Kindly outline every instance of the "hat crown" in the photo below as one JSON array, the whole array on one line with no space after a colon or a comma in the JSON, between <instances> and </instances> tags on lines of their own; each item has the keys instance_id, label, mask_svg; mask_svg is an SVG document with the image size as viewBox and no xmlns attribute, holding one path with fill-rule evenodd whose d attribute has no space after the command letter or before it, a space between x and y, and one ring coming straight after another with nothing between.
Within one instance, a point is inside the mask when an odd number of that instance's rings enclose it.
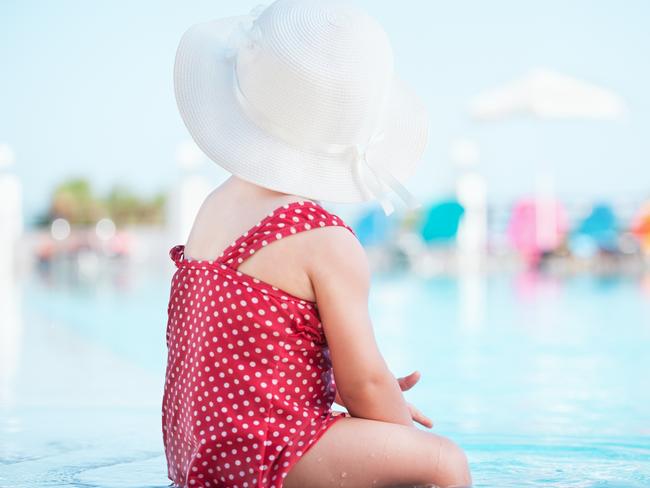
<instances>
[{"instance_id":1,"label":"hat crown","mask_svg":"<svg viewBox=\"0 0 650 488\"><path fill-rule=\"evenodd\" d=\"M362 11L344 2L316 0L278 0L261 12L255 23L260 35L254 49L243 49L239 51L236 64L238 82L242 93L255 110L283 132L308 144L363 144L378 130L383 122L394 76L393 55L388 36L377 22Z\"/></svg>"}]
</instances>

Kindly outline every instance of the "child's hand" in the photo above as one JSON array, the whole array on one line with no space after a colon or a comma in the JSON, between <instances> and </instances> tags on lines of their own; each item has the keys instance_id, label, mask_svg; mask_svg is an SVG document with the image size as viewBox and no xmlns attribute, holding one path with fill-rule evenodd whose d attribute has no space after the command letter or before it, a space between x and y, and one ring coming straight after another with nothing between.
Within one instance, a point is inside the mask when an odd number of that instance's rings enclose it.
<instances>
[{"instance_id":1,"label":"child's hand","mask_svg":"<svg viewBox=\"0 0 650 488\"><path fill-rule=\"evenodd\" d=\"M417 370L404 377L397 378L398 383L402 391L406 391L412 388L420 379L420 374ZM412 419L424 426L430 428L433 426L433 422L418 410L414 405L407 403ZM341 406L345 406L341 398L337 388L335 398L335 402Z\"/></svg>"},{"instance_id":2,"label":"child's hand","mask_svg":"<svg viewBox=\"0 0 650 488\"><path fill-rule=\"evenodd\" d=\"M416 422L428 428L433 428L433 422L427 417L418 410L413 404L407 403L412 419Z\"/></svg>"},{"instance_id":3,"label":"child's hand","mask_svg":"<svg viewBox=\"0 0 650 488\"><path fill-rule=\"evenodd\" d=\"M397 380L399 384L402 391L406 391L410 389L420 380L420 374L417 370L406 376L398 378Z\"/></svg>"},{"instance_id":4,"label":"child's hand","mask_svg":"<svg viewBox=\"0 0 650 488\"><path fill-rule=\"evenodd\" d=\"M433 426L433 422L421 412L413 405L409 403L407 403L412 419L425 427L430 428ZM420 375L419 371L415 371L406 377L398 378L398 382L402 391L408 390L414 386L420 379Z\"/></svg>"}]
</instances>

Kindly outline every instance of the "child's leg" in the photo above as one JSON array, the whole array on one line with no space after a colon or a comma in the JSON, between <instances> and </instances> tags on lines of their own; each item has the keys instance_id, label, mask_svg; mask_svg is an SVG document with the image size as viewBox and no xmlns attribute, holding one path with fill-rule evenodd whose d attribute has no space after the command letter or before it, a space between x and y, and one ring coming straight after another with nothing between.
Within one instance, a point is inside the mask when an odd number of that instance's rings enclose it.
<instances>
[{"instance_id":1,"label":"child's leg","mask_svg":"<svg viewBox=\"0 0 650 488\"><path fill-rule=\"evenodd\" d=\"M335 423L297 462L285 478L283 488L328 488L333 487L366 488L382 488L434 484L440 487L456 486L461 487L470 486L472 482L465 454L458 446L447 438L412 427L378 421L347 417Z\"/></svg>"}]
</instances>

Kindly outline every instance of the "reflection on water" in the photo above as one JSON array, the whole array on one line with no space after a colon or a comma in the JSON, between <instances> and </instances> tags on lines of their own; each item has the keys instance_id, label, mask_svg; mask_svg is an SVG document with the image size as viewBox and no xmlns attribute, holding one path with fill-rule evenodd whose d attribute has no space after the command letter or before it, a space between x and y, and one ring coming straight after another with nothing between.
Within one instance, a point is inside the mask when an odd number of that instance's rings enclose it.
<instances>
[{"instance_id":1,"label":"reflection on water","mask_svg":"<svg viewBox=\"0 0 650 488\"><path fill-rule=\"evenodd\" d=\"M613 278L557 280L534 274L492 277L471 272L461 277L418 278L396 274L376 275L369 303L379 345L396 376L419 369L423 380L405 395L435 421L435 431L456 439L467 450L477 486L491 487L552 486L650 486L650 422L649 345L650 333L650 301L646 281ZM0 486L73 486L134 487L167 485L159 417L165 362L164 334L169 283L173 269L170 265L151 273L126 272L118 278L107 276L94 282L61 283L38 273L28 276L22 284L5 283L1 291L0 367L2 402L0 406Z\"/></svg>"}]
</instances>

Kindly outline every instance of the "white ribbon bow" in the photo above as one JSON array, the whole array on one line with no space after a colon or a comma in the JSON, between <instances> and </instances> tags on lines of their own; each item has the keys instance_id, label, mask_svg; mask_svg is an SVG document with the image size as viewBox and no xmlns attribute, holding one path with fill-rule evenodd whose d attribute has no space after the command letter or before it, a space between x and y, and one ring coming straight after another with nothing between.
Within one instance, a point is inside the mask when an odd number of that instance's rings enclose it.
<instances>
[{"instance_id":1,"label":"white ribbon bow","mask_svg":"<svg viewBox=\"0 0 650 488\"><path fill-rule=\"evenodd\" d=\"M239 84L236 66L239 52L243 49L254 49L262 38L262 33L256 21L266 5L259 5L249 12L249 18L240 22L229 38L225 58L233 64L233 89L236 97L242 109L252 121L276 137L294 146L336 155L351 154L354 172L361 184L363 193L378 200L386 216L392 214L395 208L388 197L387 187L395 192L410 210L422 206L408 191L384 166L369 163L368 152L373 145L382 140L384 136L383 132L376 133L364 144L349 145L333 144L327 144L317 147L306 147L305 142L299 140L277 125L253 106L243 93Z\"/></svg>"},{"instance_id":2,"label":"white ribbon bow","mask_svg":"<svg viewBox=\"0 0 650 488\"><path fill-rule=\"evenodd\" d=\"M353 153L355 174L364 185L364 191L367 189L373 197L377 199L382 207L386 216L392 214L394 210L394 206L388 197L388 193L385 188L388 187L399 196L409 209L414 209L420 207L421 203L383 166L375 164L371 164L368 158L368 152L370 148L384 138L384 131L373 134L367 143L363 145L359 144L352 147Z\"/></svg>"},{"instance_id":3,"label":"white ribbon bow","mask_svg":"<svg viewBox=\"0 0 650 488\"><path fill-rule=\"evenodd\" d=\"M231 62L236 60L237 55L242 48L246 48L250 49L256 47L262 36L261 30L256 22L257 19L266 7L266 5L260 4L251 10L245 20L240 21L229 37L225 54L225 58Z\"/></svg>"}]
</instances>

